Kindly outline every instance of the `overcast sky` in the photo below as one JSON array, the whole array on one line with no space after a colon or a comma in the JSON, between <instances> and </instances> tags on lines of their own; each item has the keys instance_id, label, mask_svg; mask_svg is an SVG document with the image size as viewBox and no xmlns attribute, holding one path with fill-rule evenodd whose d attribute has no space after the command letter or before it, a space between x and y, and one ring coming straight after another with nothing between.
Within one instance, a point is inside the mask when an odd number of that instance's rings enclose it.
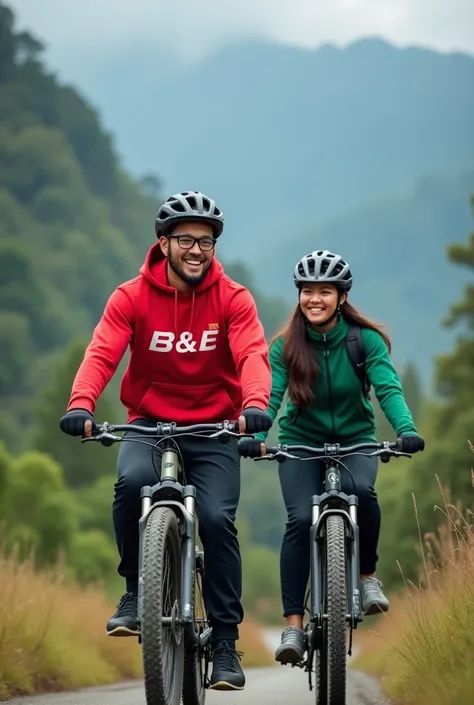
<instances>
[{"instance_id":1,"label":"overcast sky","mask_svg":"<svg viewBox=\"0 0 474 705\"><path fill-rule=\"evenodd\" d=\"M418 44L446 51L459 50L474 54L474 0L5 0L16 10L19 25L34 32L48 44L48 62L70 79L77 77L98 60L103 67L114 63L125 50L133 49L140 53L152 53L155 46L173 53L182 61L196 60L230 41L241 38L258 37L304 47L313 47L326 42L341 44L367 35L379 35L399 45Z\"/></svg>"}]
</instances>

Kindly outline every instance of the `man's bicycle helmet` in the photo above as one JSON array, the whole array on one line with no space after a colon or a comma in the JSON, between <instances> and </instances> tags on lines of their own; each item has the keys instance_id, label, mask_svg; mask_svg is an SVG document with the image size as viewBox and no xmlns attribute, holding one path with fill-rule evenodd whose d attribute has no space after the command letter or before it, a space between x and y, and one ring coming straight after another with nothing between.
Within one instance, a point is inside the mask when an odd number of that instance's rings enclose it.
<instances>
[{"instance_id":1,"label":"man's bicycle helmet","mask_svg":"<svg viewBox=\"0 0 474 705\"><path fill-rule=\"evenodd\" d=\"M155 232L157 237L167 234L172 227L179 222L184 221L189 221L206 222L212 227L216 238L220 236L223 230L224 222L223 212L217 207L214 200L197 191L187 191L170 196L166 201L159 209L155 219Z\"/></svg>"}]
</instances>

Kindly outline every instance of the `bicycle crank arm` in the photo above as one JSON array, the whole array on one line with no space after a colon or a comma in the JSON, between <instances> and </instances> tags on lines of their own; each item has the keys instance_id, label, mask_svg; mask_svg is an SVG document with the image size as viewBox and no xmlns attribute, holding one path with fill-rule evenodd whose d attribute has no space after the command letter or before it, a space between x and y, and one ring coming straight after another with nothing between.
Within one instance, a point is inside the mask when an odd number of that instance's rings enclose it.
<instances>
[{"instance_id":1,"label":"bicycle crank arm","mask_svg":"<svg viewBox=\"0 0 474 705\"><path fill-rule=\"evenodd\" d=\"M199 639L199 643L201 648L205 646L209 641L211 637L212 632L212 628L208 627L200 634Z\"/></svg>"}]
</instances>

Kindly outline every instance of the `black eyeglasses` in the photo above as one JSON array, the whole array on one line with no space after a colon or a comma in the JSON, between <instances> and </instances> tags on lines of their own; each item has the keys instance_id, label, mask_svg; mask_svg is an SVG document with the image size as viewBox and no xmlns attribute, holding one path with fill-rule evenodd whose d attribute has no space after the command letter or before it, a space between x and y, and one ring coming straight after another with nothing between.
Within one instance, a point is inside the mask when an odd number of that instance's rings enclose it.
<instances>
[{"instance_id":1,"label":"black eyeglasses","mask_svg":"<svg viewBox=\"0 0 474 705\"><path fill-rule=\"evenodd\" d=\"M209 237L197 238L193 237L189 235L169 235L168 238L171 239L176 239L180 248L187 250L191 249L195 243L197 243L201 251L205 252L213 250L217 241L217 240Z\"/></svg>"}]
</instances>

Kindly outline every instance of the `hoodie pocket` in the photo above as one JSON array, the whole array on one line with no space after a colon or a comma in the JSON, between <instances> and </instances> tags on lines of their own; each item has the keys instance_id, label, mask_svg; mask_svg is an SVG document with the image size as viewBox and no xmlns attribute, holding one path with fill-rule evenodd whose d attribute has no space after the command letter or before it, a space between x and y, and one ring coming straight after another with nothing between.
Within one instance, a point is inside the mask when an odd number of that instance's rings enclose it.
<instances>
[{"instance_id":1,"label":"hoodie pocket","mask_svg":"<svg viewBox=\"0 0 474 705\"><path fill-rule=\"evenodd\" d=\"M236 406L223 385L218 383L195 385L184 385L154 382L150 384L139 405L137 411L146 417L181 423L185 422L194 423L202 423L235 419L238 411Z\"/></svg>"}]
</instances>

